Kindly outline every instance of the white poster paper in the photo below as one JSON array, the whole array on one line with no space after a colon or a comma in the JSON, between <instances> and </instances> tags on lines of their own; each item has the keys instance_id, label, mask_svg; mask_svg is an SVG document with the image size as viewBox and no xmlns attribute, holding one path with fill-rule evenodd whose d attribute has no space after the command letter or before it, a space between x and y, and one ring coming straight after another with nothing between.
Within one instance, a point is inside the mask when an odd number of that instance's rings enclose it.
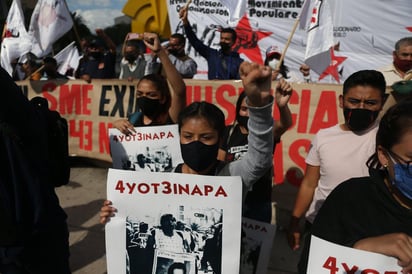
<instances>
[{"instance_id":1,"label":"white poster paper","mask_svg":"<svg viewBox=\"0 0 412 274\"><path fill-rule=\"evenodd\" d=\"M243 217L242 220L242 234L241 249L240 274L266 274L271 253L273 241L275 236L276 226L268 223L266 223Z\"/></svg>"},{"instance_id":2,"label":"white poster paper","mask_svg":"<svg viewBox=\"0 0 412 274\"><path fill-rule=\"evenodd\" d=\"M178 163L184 163L181 156L178 126L178 124L170 125L146 127L135 127L136 133L131 133L128 135L123 134L115 128L109 128L110 149L113 163L113 168L120 169L140 171L163 172L168 172L173 170Z\"/></svg>"},{"instance_id":3,"label":"white poster paper","mask_svg":"<svg viewBox=\"0 0 412 274\"><path fill-rule=\"evenodd\" d=\"M114 169L109 169L107 179L107 196L117 210L116 214L106 225L106 252L108 273L153 273L160 274L167 273L165 269L172 265L179 267L185 266L187 273L191 273L193 261L199 274L210 272L221 264L221 270L215 273L239 273L241 226L241 199L242 185L240 177L234 176L206 176L159 172L142 172Z\"/></svg>"},{"instance_id":4,"label":"white poster paper","mask_svg":"<svg viewBox=\"0 0 412 274\"><path fill-rule=\"evenodd\" d=\"M329 242L314 236L312 236L311 241L307 273L325 274L334 273L338 274L355 273L372 273L401 274L401 268L397 265L397 261L395 258L386 256L381 254L374 253L339 245Z\"/></svg>"}]
</instances>

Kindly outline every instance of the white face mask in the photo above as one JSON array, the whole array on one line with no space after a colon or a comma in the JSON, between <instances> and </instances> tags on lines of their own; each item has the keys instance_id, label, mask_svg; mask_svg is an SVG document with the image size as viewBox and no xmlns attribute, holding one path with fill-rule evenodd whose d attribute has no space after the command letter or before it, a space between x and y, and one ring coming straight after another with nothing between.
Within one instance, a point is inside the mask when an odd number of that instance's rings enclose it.
<instances>
[{"instance_id":1,"label":"white face mask","mask_svg":"<svg viewBox=\"0 0 412 274\"><path fill-rule=\"evenodd\" d=\"M275 59L273 59L268 62L268 66L274 70L276 70L279 63L279 60Z\"/></svg>"}]
</instances>

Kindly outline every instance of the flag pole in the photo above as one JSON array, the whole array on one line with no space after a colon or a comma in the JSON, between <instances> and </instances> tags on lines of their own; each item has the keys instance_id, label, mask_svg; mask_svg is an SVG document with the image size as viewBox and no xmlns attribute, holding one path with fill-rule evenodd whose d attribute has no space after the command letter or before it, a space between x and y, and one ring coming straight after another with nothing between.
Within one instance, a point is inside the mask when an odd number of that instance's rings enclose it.
<instances>
[{"instance_id":1,"label":"flag pole","mask_svg":"<svg viewBox=\"0 0 412 274\"><path fill-rule=\"evenodd\" d=\"M75 20L74 20L69 8L66 2L66 0L63 0L64 3L66 7L69 12L71 18L73 22L72 31L73 29L78 45L79 45L79 49L82 50L81 48L80 37L78 32L77 29L75 22Z\"/></svg>"},{"instance_id":2,"label":"flag pole","mask_svg":"<svg viewBox=\"0 0 412 274\"><path fill-rule=\"evenodd\" d=\"M5 35L7 28L7 22L5 22L3 28L1 40L1 44L2 43L5 36ZM1 48L3 47L0 47L0 54L1 52Z\"/></svg>"},{"instance_id":3,"label":"flag pole","mask_svg":"<svg viewBox=\"0 0 412 274\"><path fill-rule=\"evenodd\" d=\"M289 46L293 36L299 24L300 18L296 19L293 27L291 32L289 36L286 44L285 45L279 61L277 65L276 69L279 70L281 65L283 61L287 50Z\"/></svg>"},{"instance_id":4,"label":"flag pole","mask_svg":"<svg viewBox=\"0 0 412 274\"><path fill-rule=\"evenodd\" d=\"M293 27L291 32L289 36L286 44L281 55L279 62L276 68L278 71L285 57L286 53L287 50L289 46L293 36L302 18L303 15L304 17L307 13L308 12L311 0L305 0L298 18L296 20Z\"/></svg>"},{"instance_id":5,"label":"flag pole","mask_svg":"<svg viewBox=\"0 0 412 274\"><path fill-rule=\"evenodd\" d=\"M2 41L3 39L5 36L5 35L7 28L7 22L5 22L3 28L1 39Z\"/></svg>"},{"instance_id":6,"label":"flag pole","mask_svg":"<svg viewBox=\"0 0 412 274\"><path fill-rule=\"evenodd\" d=\"M188 0L184 7L184 9L188 9L189 6L192 2L192 0Z\"/></svg>"},{"instance_id":7,"label":"flag pole","mask_svg":"<svg viewBox=\"0 0 412 274\"><path fill-rule=\"evenodd\" d=\"M36 71L33 72L28 76L23 80L28 80L35 74L43 70L44 66L44 63L43 65L39 67Z\"/></svg>"}]
</instances>

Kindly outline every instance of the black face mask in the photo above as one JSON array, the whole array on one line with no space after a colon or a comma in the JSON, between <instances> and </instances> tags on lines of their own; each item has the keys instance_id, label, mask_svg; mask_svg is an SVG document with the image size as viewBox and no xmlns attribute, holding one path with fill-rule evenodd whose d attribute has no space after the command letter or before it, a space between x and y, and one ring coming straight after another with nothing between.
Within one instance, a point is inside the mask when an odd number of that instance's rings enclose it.
<instances>
[{"instance_id":1,"label":"black face mask","mask_svg":"<svg viewBox=\"0 0 412 274\"><path fill-rule=\"evenodd\" d=\"M231 48L230 44L224 42L220 42L220 46L222 50L222 51L226 52L224 51L229 51Z\"/></svg>"},{"instance_id":2,"label":"black face mask","mask_svg":"<svg viewBox=\"0 0 412 274\"><path fill-rule=\"evenodd\" d=\"M169 54L170 54L176 57L179 57L184 56L184 51L180 49L170 49L168 50Z\"/></svg>"},{"instance_id":3,"label":"black face mask","mask_svg":"<svg viewBox=\"0 0 412 274\"><path fill-rule=\"evenodd\" d=\"M247 116L242 116L238 115L236 119L240 126L242 126L247 129L248 129L248 123L249 117Z\"/></svg>"},{"instance_id":4,"label":"black face mask","mask_svg":"<svg viewBox=\"0 0 412 274\"><path fill-rule=\"evenodd\" d=\"M131 53L127 53L129 54L125 54L124 58L128 61L128 63L132 64L137 58L135 54Z\"/></svg>"},{"instance_id":5,"label":"black face mask","mask_svg":"<svg viewBox=\"0 0 412 274\"><path fill-rule=\"evenodd\" d=\"M150 117L153 117L159 109L160 105L160 100L158 99L151 99L145 96L141 96L143 97L139 97L137 101L137 105L140 109L143 114Z\"/></svg>"},{"instance_id":6,"label":"black face mask","mask_svg":"<svg viewBox=\"0 0 412 274\"><path fill-rule=\"evenodd\" d=\"M56 71L54 70L49 69L45 69L44 71L47 75L48 76L55 76L56 75Z\"/></svg>"},{"instance_id":7,"label":"black face mask","mask_svg":"<svg viewBox=\"0 0 412 274\"><path fill-rule=\"evenodd\" d=\"M89 52L89 57L90 55L93 59L97 59L96 60L101 58L102 54L101 52L97 51L93 52Z\"/></svg>"},{"instance_id":8,"label":"black face mask","mask_svg":"<svg viewBox=\"0 0 412 274\"><path fill-rule=\"evenodd\" d=\"M344 108L344 115L346 124L351 131L362 131L367 129L375 122L378 115L380 111L373 111L366 109L354 108L356 109Z\"/></svg>"},{"instance_id":9,"label":"black face mask","mask_svg":"<svg viewBox=\"0 0 412 274\"><path fill-rule=\"evenodd\" d=\"M207 145L199 141L194 141L187 144L181 144L181 149L182 157L185 163L192 169L198 172L205 170L217 161L217 157L219 146L219 144L217 143L213 145Z\"/></svg>"}]
</instances>

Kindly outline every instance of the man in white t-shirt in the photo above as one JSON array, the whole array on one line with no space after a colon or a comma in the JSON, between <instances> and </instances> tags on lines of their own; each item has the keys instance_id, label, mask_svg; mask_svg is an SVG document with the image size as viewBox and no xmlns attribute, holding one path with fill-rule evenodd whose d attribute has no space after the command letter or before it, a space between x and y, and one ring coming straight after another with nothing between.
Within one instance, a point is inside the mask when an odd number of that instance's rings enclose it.
<instances>
[{"instance_id":1,"label":"man in white t-shirt","mask_svg":"<svg viewBox=\"0 0 412 274\"><path fill-rule=\"evenodd\" d=\"M368 176L368 169L365 163L375 150L375 137L378 127L377 118L386 98L385 90L386 84L382 73L374 70L364 70L353 73L343 84L343 94L339 96L339 105L343 110L345 122L319 131L313 139L306 160L306 171L296 199L288 232L289 243L292 249L296 250L300 247L301 235L299 227L299 219L305 215L306 219L306 228L310 230L310 226L323 202L332 190L339 184L352 177Z\"/></svg>"}]
</instances>

